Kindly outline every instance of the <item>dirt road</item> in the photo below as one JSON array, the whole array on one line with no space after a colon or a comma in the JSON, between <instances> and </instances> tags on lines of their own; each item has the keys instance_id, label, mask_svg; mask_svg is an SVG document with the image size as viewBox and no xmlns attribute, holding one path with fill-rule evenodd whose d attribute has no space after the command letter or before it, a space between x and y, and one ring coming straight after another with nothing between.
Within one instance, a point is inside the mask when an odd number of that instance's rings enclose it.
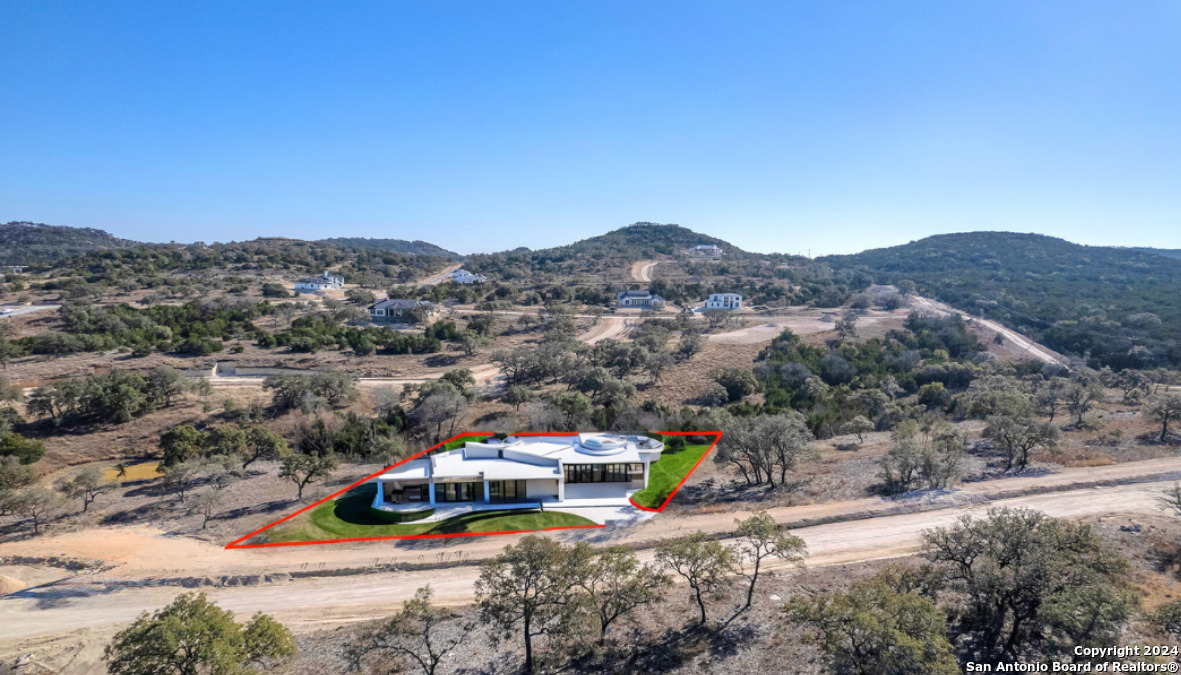
<instances>
[{"instance_id":1,"label":"dirt road","mask_svg":"<svg viewBox=\"0 0 1181 675\"><path fill-rule=\"evenodd\" d=\"M419 282L422 285L436 285L442 282L445 277L462 266L459 262L449 265L445 269L438 273L430 276Z\"/></svg>"},{"instance_id":2,"label":"dirt road","mask_svg":"<svg viewBox=\"0 0 1181 675\"><path fill-rule=\"evenodd\" d=\"M948 524L966 514L981 516L991 507L1026 507L1059 517L1082 517L1106 514L1159 514L1158 493L1172 485L1171 480L1109 487L1076 489L997 500L984 504L926 512L884 516L794 529L809 545L808 565L813 567L908 555L919 548L923 531ZM298 630L386 615L392 606L411 596L416 588L430 583L441 603L459 604L470 602L478 567L462 564L442 570L382 572L348 576L314 578L260 586L205 588L211 599L243 616L263 610ZM109 630L133 620L140 612L161 606L184 589L176 587L116 587L79 581L49 589L31 589L0 599L0 625L6 626L0 646L38 635L59 634L85 629ZM280 551L288 558L315 557L315 551L302 547ZM693 529L693 519L684 519L667 533L675 534ZM365 547L370 559L387 557L380 545ZM618 540L606 531L589 533L588 539ZM508 542L508 538L481 538L481 547L491 540L496 548ZM193 564L182 551L176 566ZM651 560L652 549L643 549L640 559ZM199 559L206 553L191 550Z\"/></svg>"},{"instance_id":3,"label":"dirt road","mask_svg":"<svg viewBox=\"0 0 1181 675\"><path fill-rule=\"evenodd\" d=\"M627 317L602 317L590 329L574 338L578 341L593 344L605 339L622 339L630 330ZM213 387L261 387L266 375L220 375L216 364L206 377ZM361 377L356 380L358 387L403 386L409 384L419 384L441 377L445 371L426 373L418 377L402 378L380 377ZM499 367L493 364L484 364L470 368L477 385L482 386L495 382L500 376Z\"/></svg>"},{"instance_id":4,"label":"dirt road","mask_svg":"<svg viewBox=\"0 0 1181 675\"><path fill-rule=\"evenodd\" d=\"M631 269L631 276L635 281L646 282L652 281L652 271L658 263L658 261L646 260L642 260L634 262Z\"/></svg>"},{"instance_id":5,"label":"dirt road","mask_svg":"<svg viewBox=\"0 0 1181 675\"><path fill-rule=\"evenodd\" d=\"M61 305L53 304L46 304L44 305L31 305L12 308L12 310L4 314L0 314L0 318L13 317L45 310L57 310Z\"/></svg>"},{"instance_id":6,"label":"dirt road","mask_svg":"<svg viewBox=\"0 0 1181 675\"><path fill-rule=\"evenodd\" d=\"M742 328L737 330L708 335L707 340L724 344L756 344L771 341L785 329L789 329L797 335L809 335L834 330L834 315L832 310L809 310L788 315L766 317L768 322ZM881 311L871 311L857 318L857 327L864 328L893 320L899 327L910 310L906 309L891 312Z\"/></svg>"},{"instance_id":7,"label":"dirt road","mask_svg":"<svg viewBox=\"0 0 1181 675\"><path fill-rule=\"evenodd\" d=\"M603 340L624 338L630 331L629 319L625 317L603 317L586 332L578 336L576 340L590 344L594 344Z\"/></svg>"},{"instance_id":8,"label":"dirt road","mask_svg":"<svg viewBox=\"0 0 1181 675\"><path fill-rule=\"evenodd\" d=\"M107 526L98 536L93 529L0 544L0 558L11 556L46 557L65 555L80 559L102 561L111 567L93 578L146 578L218 575L247 575L370 566L376 563L405 563L418 564L438 562L440 553L448 560L460 555L465 559L478 559L491 555L516 538L512 536L424 541L399 541L227 550L218 545L183 537L173 537L147 526L123 527ZM1066 469L1056 473L1022 476L966 484L954 490L902 499L867 498L771 509L769 513L779 521L794 527L851 518L863 519L897 515L900 511L952 509L1026 494L1033 490L1067 491L1140 480L1155 481L1181 477L1181 456L1105 466ZM685 531L703 531L720 535L732 531L734 520L750 514L726 511L694 515L658 516L639 525L563 533L559 536L644 546Z\"/></svg>"},{"instance_id":9,"label":"dirt road","mask_svg":"<svg viewBox=\"0 0 1181 675\"><path fill-rule=\"evenodd\" d=\"M994 321L973 317L972 320L1000 334L1035 358L1044 362L1069 367L1069 358L1037 343L1022 335ZM944 315L963 313L943 303L919 296L912 296L917 309L923 309Z\"/></svg>"}]
</instances>

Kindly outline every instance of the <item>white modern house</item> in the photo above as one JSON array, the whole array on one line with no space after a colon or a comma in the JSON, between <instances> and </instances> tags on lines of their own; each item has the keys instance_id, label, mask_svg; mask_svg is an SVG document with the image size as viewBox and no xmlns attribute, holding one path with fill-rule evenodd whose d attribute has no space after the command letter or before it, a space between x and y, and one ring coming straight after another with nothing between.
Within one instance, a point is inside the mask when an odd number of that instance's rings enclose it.
<instances>
[{"instance_id":1,"label":"white modern house","mask_svg":"<svg viewBox=\"0 0 1181 675\"><path fill-rule=\"evenodd\" d=\"M621 308L635 308L658 309L663 308L666 303L662 297L647 290L628 290L617 293L618 306Z\"/></svg>"},{"instance_id":2,"label":"white modern house","mask_svg":"<svg viewBox=\"0 0 1181 675\"><path fill-rule=\"evenodd\" d=\"M569 436L556 435L497 438L467 443L461 448L440 452L403 463L372 479L377 487L372 509L392 514L424 511L431 508L462 512L489 505L504 505L497 508L555 508L585 506L626 506L631 495L647 486L651 464L659 460L664 447L660 441L645 436L589 433Z\"/></svg>"},{"instance_id":3,"label":"white modern house","mask_svg":"<svg viewBox=\"0 0 1181 675\"><path fill-rule=\"evenodd\" d=\"M428 301L411 299L385 298L369 306L366 310L371 319L375 321L403 321L409 318L413 310L420 309L427 314L431 313L435 308L433 304Z\"/></svg>"},{"instance_id":4,"label":"white modern house","mask_svg":"<svg viewBox=\"0 0 1181 675\"><path fill-rule=\"evenodd\" d=\"M710 295L705 304L704 309L717 309L734 310L741 309L743 300L742 295L735 293L716 293Z\"/></svg>"},{"instance_id":5,"label":"white modern house","mask_svg":"<svg viewBox=\"0 0 1181 675\"><path fill-rule=\"evenodd\" d=\"M476 274L461 268L453 271L443 280L455 283L465 284L478 283L483 283L488 280L484 275Z\"/></svg>"},{"instance_id":6,"label":"white modern house","mask_svg":"<svg viewBox=\"0 0 1181 675\"><path fill-rule=\"evenodd\" d=\"M689 255L696 257L702 257L714 259L721 258L723 254L723 249L715 245L709 244L702 244L694 246L689 249Z\"/></svg>"},{"instance_id":7,"label":"white modern house","mask_svg":"<svg viewBox=\"0 0 1181 675\"><path fill-rule=\"evenodd\" d=\"M295 292L311 292L332 289L339 289L343 287L344 283L344 279L342 275L325 271L319 277L308 277L299 279L294 286Z\"/></svg>"}]
</instances>

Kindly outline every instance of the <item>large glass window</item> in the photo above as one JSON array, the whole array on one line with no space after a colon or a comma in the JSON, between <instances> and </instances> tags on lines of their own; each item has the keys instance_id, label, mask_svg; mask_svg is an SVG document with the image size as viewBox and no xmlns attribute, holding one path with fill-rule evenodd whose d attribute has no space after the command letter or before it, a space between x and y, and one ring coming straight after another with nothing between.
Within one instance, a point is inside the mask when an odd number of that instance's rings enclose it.
<instances>
[{"instance_id":1,"label":"large glass window","mask_svg":"<svg viewBox=\"0 0 1181 675\"><path fill-rule=\"evenodd\" d=\"M435 487L435 496L436 502L461 502L474 501L482 494L483 482L460 482L458 483L437 483Z\"/></svg>"},{"instance_id":2,"label":"large glass window","mask_svg":"<svg viewBox=\"0 0 1181 675\"><path fill-rule=\"evenodd\" d=\"M643 464L564 464L565 478L566 483L624 482L631 481L634 475L642 476Z\"/></svg>"},{"instance_id":3,"label":"large glass window","mask_svg":"<svg viewBox=\"0 0 1181 675\"><path fill-rule=\"evenodd\" d=\"M489 481L490 498L490 502L495 503L509 503L522 501L526 501L526 482L522 480L514 481Z\"/></svg>"}]
</instances>

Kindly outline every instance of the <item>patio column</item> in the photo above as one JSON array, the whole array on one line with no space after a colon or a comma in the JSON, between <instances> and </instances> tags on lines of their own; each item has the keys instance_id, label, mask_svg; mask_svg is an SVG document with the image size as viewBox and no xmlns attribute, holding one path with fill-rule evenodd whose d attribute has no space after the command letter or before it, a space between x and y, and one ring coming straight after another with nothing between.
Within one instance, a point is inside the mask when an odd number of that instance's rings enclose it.
<instances>
[{"instance_id":1,"label":"patio column","mask_svg":"<svg viewBox=\"0 0 1181 675\"><path fill-rule=\"evenodd\" d=\"M383 487L384 483L379 480L376 483L377 489L375 499L374 506L380 506L384 501L384 494Z\"/></svg>"},{"instance_id":2,"label":"patio column","mask_svg":"<svg viewBox=\"0 0 1181 675\"><path fill-rule=\"evenodd\" d=\"M484 490L484 503L490 503L490 480L483 480Z\"/></svg>"},{"instance_id":3,"label":"patio column","mask_svg":"<svg viewBox=\"0 0 1181 675\"><path fill-rule=\"evenodd\" d=\"M435 503L435 484L433 480L428 484L428 489L429 503L434 506Z\"/></svg>"}]
</instances>

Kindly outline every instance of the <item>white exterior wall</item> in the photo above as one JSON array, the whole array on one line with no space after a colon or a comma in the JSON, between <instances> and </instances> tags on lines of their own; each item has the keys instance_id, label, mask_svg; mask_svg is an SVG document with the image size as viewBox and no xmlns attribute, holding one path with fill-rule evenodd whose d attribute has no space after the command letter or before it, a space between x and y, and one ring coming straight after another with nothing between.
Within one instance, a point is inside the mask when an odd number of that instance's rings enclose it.
<instances>
[{"instance_id":1,"label":"white exterior wall","mask_svg":"<svg viewBox=\"0 0 1181 675\"><path fill-rule=\"evenodd\" d=\"M709 297L705 304L706 309L741 309L743 300L740 294L714 294Z\"/></svg>"},{"instance_id":2,"label":"white exterior wall","mask_svg":"<svg viewBox=\"0 0 1181 675\"><path fill-rule=\"evenodd\" d=\"M558 483L557 479L530 479L526 481L526 499L559 498L559 493Z\"/></svg>"},{"instance_id":3,"label":"white exterior wall","mask_svg":"<svg viewBox=\"0 0 1181 675\"><path fill-rule=\"evenodd\" d=\"M598 499L626 497L629 490L638 489L633 486L634 481L626 482L594 483L569 483L564 486L565 499Z\"/></svg>"}]
</instances>

